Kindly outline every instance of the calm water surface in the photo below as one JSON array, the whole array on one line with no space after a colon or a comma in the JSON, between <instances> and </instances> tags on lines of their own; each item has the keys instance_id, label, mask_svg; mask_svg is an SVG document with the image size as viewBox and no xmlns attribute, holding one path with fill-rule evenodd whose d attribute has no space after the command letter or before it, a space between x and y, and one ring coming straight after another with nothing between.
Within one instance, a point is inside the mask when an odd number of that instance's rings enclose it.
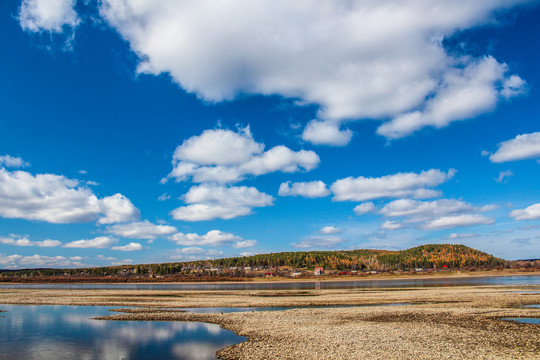
<instances>
[{"instance_id":1,"label":"calm water surface","mask_svg":"<svg viewBox=\"0 0 540 360\"><path fill-rule=\"evenodd\" d=\"M540 324L540 318L503 318L502 320L510 321L514 321L519 323L534 324Z\"/></svg>"},{"instance_id":2,"label":"calm water surface","mask_svg":"<svg viewBox=\"0 0 540 360\"><path fill-rule=\"evenodd\" d=\"M480 277L432 278L389 280L334 281L308 282L295 282L265 283L248 282L242 283L222 283L200 284L196 283L154 284L39 284L0 284L0 288L48 288L71 289L125 289L154 290L278 290L291 289L296 290L323 289L381 288L400 288L433 287L468 286L491 285L540 285L540 276L535 274L530 276L502 276Z\"/></svg>"},{"instance_id":3,"label":"calm water surface","mask_svg":"<svg viewBox=\"0 0 540 360\"><path fill-rule=\"evenodd\" d=\"M213 324L186 322L116 321L90 320L91 317L109 315L111 307L77 306L42 306L0 305L0 310L8 310L0 315L0 359L118 359L182 359L197 360L216 359L214 352L229 345L242 342L244 338Z\"/></svg>"}]
</instances>

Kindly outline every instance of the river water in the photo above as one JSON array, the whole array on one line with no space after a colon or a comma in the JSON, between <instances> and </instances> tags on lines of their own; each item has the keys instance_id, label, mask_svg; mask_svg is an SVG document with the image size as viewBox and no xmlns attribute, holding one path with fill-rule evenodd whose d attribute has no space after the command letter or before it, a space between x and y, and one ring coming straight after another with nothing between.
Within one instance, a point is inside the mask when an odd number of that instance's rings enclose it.
<instances>
[{"instance_id":1,"label":"river water","mask_svg":"<svg viewBox=\"0 0 540 360\"><path fill-rule=\"evenodd\" d=\"M244 338L213 324L189 322L117 321L91 320L92 317L109 315L111 307L85 306L48 306L0 305L0 310L8 311L0 314L0 359L87 359L171 359L200 360L215 359L215 352L229 345L242 342ZM47 288L72 289L208 290L264 290L309 289L392 288L468 286L489 285L540 285L540 275L532 276L511 276L436 278L383 280L259 283L254 282L236 283L188 284L184 283L168 284L1 284L0 288ZM276 310L285 310L289 308L233 308L229 309L213 308L211 309L188 309L194 312L214 312ZM539 319L511 319L516 321L537 322Z\"/></svg>"},{"instance_id":2,"label":"river water","mask_svg":"<svg viewBox=\"0 0 540 360\"><path fill-rule=\"evenodd\" d=\"M521 276L489 276L483 277L479 276L440 278L441 277L410 279L365 280L318 281L300 282L263 282L215 283L163 283L141 284L132 283L110 284L0 284L0 288L28 288L45 289L49 288L66 289L104 289L167 290L288 290L332 289L373 288L405 288L428 287L472 286L491 285L540 285L540 275Z\"/></svg>"},{"instance_id":3,"label":"river water","mask_svg":"<svg viewBox=\"0 0 540 360\"><path fill-rule=\"evenodd\" d=\"M91 320L92 317L110 315L109 307L83 306L50 306L0 305L0 310L7 310L0 314L0 359L83 359L87 360L116 359L164 359L205 360L216 359L214 352L229 345L242 342L244 338L213 324L190 322L116 321Z\"/></svg>"}]
</instances>

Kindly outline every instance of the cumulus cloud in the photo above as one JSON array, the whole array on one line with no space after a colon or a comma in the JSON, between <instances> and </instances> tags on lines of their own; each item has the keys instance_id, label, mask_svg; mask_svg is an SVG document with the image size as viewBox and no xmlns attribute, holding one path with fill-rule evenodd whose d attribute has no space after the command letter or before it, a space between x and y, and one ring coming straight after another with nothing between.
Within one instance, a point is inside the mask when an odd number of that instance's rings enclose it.
<instances>
[{"instance_id":1,"label":"cumulus cloud","mask_svg":"<svg viewBox=\"0 0 540 360\"><path fill-rule=\"evenodd\" d=\"M0 244L17 246L26 247L32 246L43 247L57 247L62 244L60 241L47 239L40 241L32 241L25 237L10 236L8 237L0 237Z\"/></svg>"},{"instance_id":2,"label":"cumulus cloud","mask_svg":"<svg viewBox=\"0 0 540 360\"><path fill-rule=\"evenodd\" d=\"M45 31L53 33L63 33L64 27L73 28L79 26L80 20L74 8L77 0L23 0L19 10L19 22L23 30L33 32L40 32Z\"/></svg>"},{"instance_id":3,"label":"cumulus cloud","mask_svg":"<svg viewBox=\"0 0 540 360\"><path fill-rule=\"evenodd\" d=\"M497 163L527 159L540 158L540 132L519 135L512 139L500 143L496 152L489 157L492 162Z\"/></svg>"},{"instance_id":4,"label":"cumulus cloud","mask_svg":"<svg viewBox=\"0 0 540 360\"><path fill-rule=\"evenodd\" d=\"M462 214L464 215L446 216L440 217L426 222L422 228L425 230L431 230L446 229L450 228L459 227L481 225L487 225L494 224L495 220L491 218L478 214Z\"/></svg>"},{"instance_id":5,"label":"cumulus cloud","mask_svg":"<svg viewBox=\"0 0 540 360\"><path fill-rule=\"evenodd\" d=\"M237 249L242 248L244 248L253 247L257 245L257 241L253 240L239 240L233 243L233 247Z\"/></svg>"},{"instance_id":6,"label":"cumulus cloud","mask_svg":"<svg viewBox=\"0 0 540 360\"><path fill-rule=\"evenodd\" d=\"M409 217L409 222L417 222L436 217L469 212L476 210L472 205L459 200L443 199L432 201L431 202L408 199L398 199L387 204L381 209L380 213L387 217Z\"/></svg>"},{"instance_id":7,"label":"cumulus cloud","mask_svg":"<svg viewBox=\"0 0 540 360\"><path fill-rule=\"evenodd\" d=\"M377 129L377 133L391 139L402 138L428 126L439 128L448 126L451 122L465 120L476 116L493 109L501 96L508 97L519 93L518 89L503 87L502 83L505 78L507 66L498 62L492 57L488 57L478 60L473 60L463 68L449 70L444 76L435 96L431 98L426 102L423 110L405 113L383 124ZM504 84L525 82L516 75L512 76L513 81L508 80Z\"/></svg>"},{"instance_id":8,"label":"cumulus cloud","mask_svg":"<svg viewBox=\"0 0 540 360\"><path fill-rule=\"evenodd\" d=\"M0 167L5 166L5 167L18 168L25 167L29 166L29 164L19 157L13 157L9 155L3 155L5 156L0 156Z\"/></svg>"},{"instance_id":9,"label":"cumulus cloud","mask_svg":"<svg viewBox=\"0 0 540 360\"><path fill-rule=\"evenodd\" d=\"M381 209L379 213L386 217L398 217L405 218L403 223L417 223L419 228L425 230L429 230L494 223L494 220L478 214L480 212L492 211L498 207L492 205L488 205L480 207L475 207L470 204L460 200L448 199L442 199L431 201L421 201L410 199L400 199L389 202ZM391 227L396 224L402 225L394 221L388 221L380 228L391 231Z\"/></svg>"},{"instance_id":10,"label":"cumulus cloud","mask_svg":"<svg viewBox=\"0 0 540 360\"><path fill-rule=\"evenodd\" d=\"M461 239L478 237L479 235L475 233L451 233L451 234L445 237L444 239L451 240Z\"/></svg>"},{"instance_id":11,"label":"cumulus cloud","mask_svg":"<svg viewBox=\"0 0 540 360\"><path fill-rule=\"evenodd\" d=\"M302 139L317 145L324 145L343 146L349 143L353 134L349 129L341 130L339 123L330 121L312 120L306 126L302 134Z\"/></svg>"},{"instance_id":12,"label":"cumulus cloud","mask_svg":"<svg viewBox=\"0 0 540 360\"><path fill-rule=\"evenodd\" d=\"M69 179L61 175L47 174L41 174L33 175L27 172L21 171L10 172L0 167L0 216L7 218L20 218L30 220L38 220L53 223L73 223L97 221L103 224L138 220L139 210L124 196L120 194L98 199L89 188L82 186L78 180Z\"/></svg>"},{"instance_id":13,"label":"cumulus cloud","mask_svg":"<svg viewBox=\"0 0 540 360\"><path fill-rule=\"evenodd\" d=\"M381 230L386 230L391 231L403 228L404 227L402 223L395 221L385 221L380 227Z\"/></svg>"},{"instance_id":14,"label":"cumulus cloud","mask_svg":"<svg viewBox=\"0 0 540 360\"><path fill-rule=\"evenodd\" d=\"M516 75L506 74L506 66L489 57L477 59L446 49L442 40L460 31L492 22L496 15L527 0L461 0L441 2L410 0L398 0L343 2L338 0L324 1L308 0L300 3L283 0L217 2L213 1L129 0L105 0L100 3L100 14L129 44L131 48L139 57L137 72L156 75L166 72L181 87L207 101L230 100L241 94L280 95L320 106L317 122L307 126L304 139L318 143L341 145L350 139L350 131L339 131L339 124L347 120L394 118L381 132L390 137L403 136L424 126L445 126L451 122L474 116L493 107L499 96L506 98L521 93L524 81ZM329 126L331 120L335 126L325 134L319 127ZM451 100L456 107L453 111L447 104ZM420 108L420 114L410 112Z\"/></svg>"},{"instance_id":15,"label":"cumulus cloud","mask_svg":"<svg viewBox=\"0 0 540 360\"><path fill-rule=\"evenodd\" d=\"M141 222L135 222L123 224L119 224L108 227L107 231L113 235L125 238L142 239L154 240L156 238L174 234L178 231L176 227L172 226L162 225L156 225L146 220Z\"/></svg>"},{"instance_id":16,"label":"cumulus cloud","mask_svg":"<svg viewBox=\"0 0 540 360\"><path fill-rule=\"evenodd\" d=\"M284 146L276 146L264 152L264 144L256 142L253 138L250 129L246 127L235 132L227 129L216 129L206 130L200 135L189 138L176 148L173 157L173 171L168 175L178 181L185 181L189 179L197 183L211 182L224 183L233 183L243 180L246 175L257 176L278 171L289 173L300 171L309 171L318 166L320 159L315 152L302 150L295 152Z\"/></svg>"},{"instance_id":17,"label":"cumulus cloud","mask_svg":"<svg viewBox=\"0 0 540 360\"><path fill-rule=\"evenodd\" d=\"M190 261L199 260L202 258L208 259L215 258L219 256L223 255L223 252L213 249L205 249L198 247L185 247L187 248L177 249L174 251L175 255L171 256L172 259Z\"/></svg>"},{"instance_id":18,"label":"cumulus cloud","mask_svg":"<svg viewBox=\"0 0 540 360\"><path fill-rule=\"evenodd\" d=\"M539 203L528 206L524 209L517 209L510 212L510 216L516 220L527 220L540 219L540 203Z\"/></svg>"},{"instance_id":19,"label":"cumulus cloud","mask_svg":"<svg viewBox=\"0 0 540 360\"><path fill-rule=\"evenodd\" d=\"M357 215L361 215L373 212L377 209L376 208L373 202L367 202L356 206L353 210Z\"/></svg>"},{"instance_id":20,"label":"cumulus cloud","mask_svg":"<svg viewBox=\"0 0 540 360\"><path fill-rule=\"evenodd\" d=\"M332 248L343 243L345 241L341 237L335 236L311 236L301 241L290 244L295 248Z\"/></svg>"},{"instance_id":21,"label":"cumulus cloud","mask_svg":"<svg viewBox=\"0 0 540 360\"><path fill-rule=\"evenodd\" d=\"M320 233L324 235L340 234L342 231L342 230L336 227L332 226L325 226L319 230L319 234Z\"/></svg>"},{"instance_id":22,"label":"cumulus cloud","mask_svg":"<svg viewBox=\"0 0 540 360\"><path fill-rule=\"evenodd\" d=\"M112 250L123 251L138 251L143 249L142 245L140 243L136 243L132 242L128 244L123 246L114 246L111 248Z\"/></svg>"},{"instance_id":23,"label":"cumulus cloud","mask_svg":"<svg viewBox=\"0 0 540 360\"><path fill-rule=\"evenodd\" d=\"M301 196L309 198L314 198L325 197L331 194L327 188L325 183L321 181L301 182L292 183L289 181L280 185L278 193L279 196Z\"/></svg>"},{"instance_id":24,"label":"cumulus cloud","mask_svg":"<svg viewBox=\"0 0 540 360\"><path fill-rule=\"evenodd\" d=\"M405 197L424 198L438 196L439 192L427 188L437 186L453 177L456 171L453 168L446 173L436 169L432 169L419 173L399 173L376 178L368 178L361 176L357 178L350 177L335 181L331 187L335 201L360 201L371 200L381 198L394 198Z\"/></svg>"},{"instance_id":25,"label":"cumulus cloud","mask_svg":"<svg viewBox=\"0 0 540 360\"><path fill-rule=\"evenodd\" d=\"M103 224L109 224L114 223L132 221L140 219L140 211L132 204L130 200L123 195L118 193L112 196L106 197L101 200L101 210L104 216L98 219L98 223Z\"/></svg>"},{"instance_id":26,"label":"cumulus cloud","mask_svg":"<svg viewBox=\"0 0 540 360\"><path fill-rule=\"evenodd\" d=\"M121 260L114 262L111 263L111 266L119 266L133 264L133 260L129 259L121 259Z\"/></svg>"},{"instance_id":27,"label":"cumulus cloud","mask_svg":"<svg viewBox=\"0 0 540 360\"><path fill-rule=\"evenodd\" d=\"M99 249L108 248L117 243L118 241L117 239L105 236L101 236L93 239L79 240L67 243L62 247L71 248L90 248Z\"/></svg>"},{"instance_id":28,"label":"cumulus cloud","mask_svg":"<svg viewBox=\"0 0 540 360\"><path fill-rule=\"evenodd\" d=\"M31 256L24 256L16 254L10 255L0 254L0 266L4 268L31 268L35 267L40 268L46 267L55 268L61 268L68 267L66 268L81 267L85 265L82 263L68 259L62 256L54 256L50 257L36 254Z\"/></svg>"},{"instance_id":29,"label":"cumulus cloud","mask_svg":"<svg viewBox=\"0 0 540 360\"><path fill-rule=\"evenodd\" d=\"M252 213L252 208L270 206L273 204L273 197L267 194L258 191L256 188L243 186L237 187L231 187L207 184L191 187L189 191L183 196L184 202L190 205L180 207L172 211L172 215L174 219L188 221L196 221L209 220L217 218L226 219L230 219L250 214Z\"/></svg>"},{"instance_id":30,"label":"cumulus cloud","mask_svg":"<svg viewBox=\"0 0 540 360\"><path fill-rule=\"evenodd\" d=\"M521 94L525 92L527 84L523 79L516 75L512 75L504 80L503 87L500 92L501 95L506 98L510 98Z\"/></svg>"},{"instance_id":31,"label":"cumulus cloud","mask_svg":"<svg viewBox=\"0 0 540 360\"><path fill-rule=\"evenodd\" d=\"M194 233L178 233L169 237L170 240L181 246L219 246L232 245L236 248L251 247L256 245L256 241L252 240L246 240L231 233L225 232L218 230L212 230L203 235L201 235Z\"/></svg>"}]
</instances>

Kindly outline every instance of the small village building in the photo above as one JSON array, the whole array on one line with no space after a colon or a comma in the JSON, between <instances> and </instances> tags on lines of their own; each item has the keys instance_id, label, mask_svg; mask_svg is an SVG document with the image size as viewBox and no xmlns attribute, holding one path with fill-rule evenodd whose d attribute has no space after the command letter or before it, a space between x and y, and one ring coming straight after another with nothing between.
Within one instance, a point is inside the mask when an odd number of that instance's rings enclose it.
<instances>
[{"instance_id":1,"label":"small village building","mask_svg":"<svg viewBox=\"0 0 540 360\"><path fill-rule=\"evenodd\" d=\"M324 273L324 268L322 267L315 267L314 270L314 275L323 275Z\"/></svg>"}]
</instances>

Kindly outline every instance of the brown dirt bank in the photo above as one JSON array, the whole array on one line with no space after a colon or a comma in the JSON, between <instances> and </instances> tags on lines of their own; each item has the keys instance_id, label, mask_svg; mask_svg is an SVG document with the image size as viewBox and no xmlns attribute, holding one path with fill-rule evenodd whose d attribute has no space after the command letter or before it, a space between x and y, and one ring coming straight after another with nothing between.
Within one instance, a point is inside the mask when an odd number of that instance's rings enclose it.
<instances>
[{"instance_id":1,"label":"brown dirt bank","mask_svg":"<svg viewBox=\"0 0 540 360\"><path fill-rule=\"evenodd\" d=\"M178 291L112 290L0 289L0 302L14 304L116 305L145 307L105 317L109 320L199 321L215 323L246 337L249 341L220 350L219 355L224 359L461 359L540 359L540 326L501 321L500 317L540 317L540 309L518 307L522 305L540 304L540 293L515 293L510 291L540 291L540 286L490 286L486 287L468 287L401 289L383 290L379 289L247 291ZM415 305L386 307L304 308L284 311L213 314L196 314L158 308L205 307L343 305L365 305L382 303L411 303Z\"/></svg>"}]
</instances>

